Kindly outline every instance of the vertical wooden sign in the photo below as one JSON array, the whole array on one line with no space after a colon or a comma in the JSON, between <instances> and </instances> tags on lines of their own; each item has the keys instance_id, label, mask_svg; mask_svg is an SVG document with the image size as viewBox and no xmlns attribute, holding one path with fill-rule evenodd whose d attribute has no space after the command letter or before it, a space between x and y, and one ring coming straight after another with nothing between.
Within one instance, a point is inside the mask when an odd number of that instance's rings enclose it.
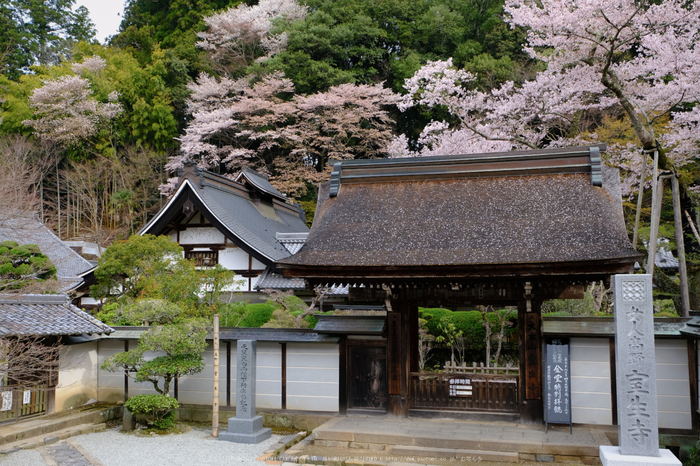
<instances>
[{"instance_id":1,"label":"vertical wooden sign","mask_svg":"<svg viewBox=\"0 0 700 466\"><path fill-rule=\"evenodd\" d=\"M218 437L219 413L219 314L214 314L214 330L213 353L214 358L213 367L214 371L213 382L213 403L212 432L212 437Z\"/></svg>"},{"instance_id":2,"label":"vertical wooden sign","mask_svg":"<svg viewBox=\"0 0 700 466\"><path fill-rule=\"evenodd\" d=\"M524 379L525 385L526 399L541 399L541 315L537 312L528 312L524 314L525 332L525 365L526 371Z\"/></svg>"}]
</instances>

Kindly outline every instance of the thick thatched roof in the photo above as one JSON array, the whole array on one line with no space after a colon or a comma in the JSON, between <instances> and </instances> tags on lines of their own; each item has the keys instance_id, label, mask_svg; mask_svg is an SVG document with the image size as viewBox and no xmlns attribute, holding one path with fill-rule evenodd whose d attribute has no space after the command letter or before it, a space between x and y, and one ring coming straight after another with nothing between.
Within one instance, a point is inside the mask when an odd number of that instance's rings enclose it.
<instances>
[{"instance_id":1,"label":"thick thatched roof","mask_svg":"<svg viewBox=\"0 0 700 466\"><path fill-rule=\"evenodd\" d=\"M333 180L322 186L314 224L306 242L298 253L277 263L286 275L307 277L374 276L406 277L451 275L470 276L501 276L525 273L544 274L575 274L615 272L629 269L638 257L627 236L621 205L617 171L601 167L598 155L601 146L530 152L370 161L351 161L336 165Z\"/></svg>"}]
</instances>

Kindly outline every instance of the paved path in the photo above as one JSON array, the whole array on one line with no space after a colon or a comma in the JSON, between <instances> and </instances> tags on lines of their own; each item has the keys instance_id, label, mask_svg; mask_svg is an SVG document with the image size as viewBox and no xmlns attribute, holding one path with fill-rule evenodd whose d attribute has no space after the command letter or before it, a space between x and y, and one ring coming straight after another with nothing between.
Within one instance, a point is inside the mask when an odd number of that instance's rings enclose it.
<instances>
[{"instance_id":1,"label":"paved path","mask_svg":"<svg viewBox=\"0 0 700 466\"><path fill-rule=\"evenodd\" d=\"M42 455L47 464L51 464L50 460L54 461L56 466L98 466L102 465L91 457L90 460L73 445L65 441L49 446L43 447Z\"/></svg>"}]
</instances>

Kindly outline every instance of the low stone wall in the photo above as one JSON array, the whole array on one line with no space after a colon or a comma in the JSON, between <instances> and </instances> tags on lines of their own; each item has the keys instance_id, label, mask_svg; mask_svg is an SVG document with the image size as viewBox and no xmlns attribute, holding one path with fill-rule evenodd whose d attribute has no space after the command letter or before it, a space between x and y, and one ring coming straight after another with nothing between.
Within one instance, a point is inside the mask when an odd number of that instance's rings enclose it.
<instances>
[{"instance_id":1,"label":"low stone wall","mask_svg":"<svg viewBox=\"0 0 700 466\"><path fill-rule=\"evenodd\" d=\"M287 429L297 431L310 431L321 425L337 415L334 413L297 412L277 410L262 410L258 409L257 414L263 416L265 426L274 428ZM181 404L177 411L177 420L183 422L194 422L207 424L211 424L212 420L212 406L200 405ZM228 418L235 416L235 408L227 407L222 407L219 411L220 426L226 425Z\"/></svg>"}]
</instances>

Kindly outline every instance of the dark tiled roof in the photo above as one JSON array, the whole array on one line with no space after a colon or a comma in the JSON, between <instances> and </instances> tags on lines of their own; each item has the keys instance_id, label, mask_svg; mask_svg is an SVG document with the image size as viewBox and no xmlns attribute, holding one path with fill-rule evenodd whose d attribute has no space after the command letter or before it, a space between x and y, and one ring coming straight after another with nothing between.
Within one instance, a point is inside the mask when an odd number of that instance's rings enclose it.
<instances>
[{"instance_id":1,"label":"dark tiled roof","mask_svg":"<svg viewBox=\"0 0 700 466\"><path fill-rule=\"evenodd\" d=\"M330 197L330 182L321 187L316 216L307 241L298 253L277 263L282 269L323 268L341 274L344 267L354 267L353 271L405 267L406 273L413 267L450 267L499 266L503 268L516 264L568 264L581 262L616 261L631 265L639 255L631 246L625 227L617 172L611 169L603 169L601 188L592 184L591 173L556 173L497 176L471 177L469 162L459 166L459 158L452 156L448 173L431 173L432 158L412 159L412 165L393 171L379 160L375 176L371 161L364 161L360 169L348 170L347 180L341 183L336 197ZM490 171L488 163L499 166L496 158L479 164L481 172ZM465 161L473 162L473 157L464 157Z\"/></svg>"},{"instance_id":2,"label":"dark tiled roof","mask_svg":"<svg viewBox=\"0 0 700 466\"><path fill-rule=\"evenodd\" d=\"M686 322L686 326L681 329L681 334L693 337L700 340L700 317L696 316L693 316Z\"/></svg>"},{"instance_id":3,"label":"dark tiled roof","mask_svg":"<svg viewBox=\"0 0 700 466\"><path fill-rule=\"evenodd\" d=\"M265 263L271 263L276 260L289 256L289 252L276 238L276 233L306 233L308 229L303 218L303 212L300 207L283 202L276 196L270 201L260 200L256 201L249 187L208 172L199 170L186 171L176 193L153 219L141 230L140 234L164 234L168 229L168 223L179 211L185 199L191 199L200 211L232 241L247 249Z\"/></svg>"},{"instance_id":4,"label":"dark tiled roof","mask_svg":"<svg viewBox=\"0 0 700 466\"><path fill-rule=\"evenodd\" d=\"M288 278L279 273L273 272L269 266L259 278L256 283L255 288L256 290L261 291L268 289L277 290L305 290L306 288L305 280L301 278ZM327 296L333 296L338 297L347 296L349 291L349 286L332 286Z\"/></svg>"},{"instance_id":5,"label":"dark tiled roof","mask_svg":"<svg viewBox=\"0 0 700 466\"><path fill-rule=\"evenodd\" d=\"M258 290L274 289L279 290L302 290L306 289L305 283L304 279L298 278L287 278L280 274L274 272L269 268L267 268L256 282L255 288Z\"/></svg>"},{"instance_id":6,"label":"dark tiled roof","mask_svg":"<svg viewBox=\"0 0 700 466\"><path fill-rule=\"evenodd\" d=\"M338 316L334 315L316 315L318 322L314 329L317 333L328 334L363 335L382 335L386 321L386 316L379 316L359 315L357 316L343 315Z\"/></svg>"},{"instance_id":7,"label":"dark tiled roof","mask_svg":"<svg viewBox=\"0 0 700 466\"><path fill-rule=\"evenodd\" d=\"M308 329L259 328L220 328L220 340L228 341L245 340L253 340L269 342L298 342L321 343L334 343L338 341L337 337L325 335L321 335L314 330ZM104 338L122 340L127 340L138 339L147 328L143 327L117 327L113 333ZM207 338L212 339L211 333Z\"/></svg>"},{"instance_id":8,"label":"dark tiled roof","mask_svg":"<svg viewBox=\"0 0 700 466\"><path fill-rule=\"evenodd\" d=\"M278 232L276 236L277 241L283 245L291 254L297 253L301 248L305 242L308 237L308 232L300 233L280 233Z\"/></svg>"},{"instance_id":9,"label":"dark tiled roof","mask_svg":"<svg viewBox=\"0 0 700 466\"><path fill-rule=\"evenodd\" d=\"M0 295L0 335L5 336L37 335L46 336L93 334L109 334L112 329L70 303L69 298L65 295Z\"/></svg>"},{"instance_id":10,"label":"dark tiled roof","mask_svg":"<svg viewBox=\"0 0 700 466\"><path fill-rule=\"evenodd\" d=\"M268 178L255 171L245 167L235 181L241 181L242 177L259 190L283 200L287 199L285 195L280 192L269 183Z\"/></svg>"},{"instance_id":11,"label":"dark tiled roof","mask_svg":"<svg viewBox=\"0 0 700 466\"><path fill-rule=\"evenodd\" d=\"M84 281L78 276L94 267L93 265L60 240L57 236L38 220L32 217L21 217L3 220L0 224L0 241L10 240L15 241L19 244L36 244L44 255L49 257L57 269L57 278L62 292L73 289Z\"/></svg>"}]
</instances>

